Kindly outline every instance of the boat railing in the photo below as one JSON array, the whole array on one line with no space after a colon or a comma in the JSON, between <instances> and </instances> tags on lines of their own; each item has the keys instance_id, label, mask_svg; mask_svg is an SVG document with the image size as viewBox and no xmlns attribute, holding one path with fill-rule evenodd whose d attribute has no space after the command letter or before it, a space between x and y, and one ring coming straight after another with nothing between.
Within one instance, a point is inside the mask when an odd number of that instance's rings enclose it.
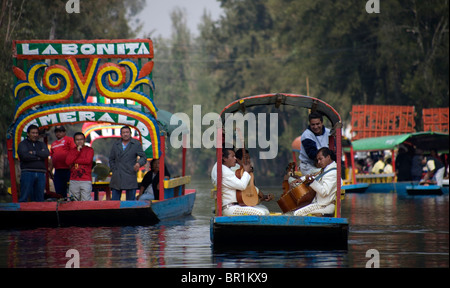
<instances>
[{"instance_id":1,"label":"boat railing","mask_svg":"<svg viewBox=\"0 0 450 288\"><path fill-rule=\"evenodd\" d=\"M166 199L183 195L185 195L186 188L185 188L187 183L188 185L191 181L191 176L182 176L174 178L173 178L166 180L164 180L164 199Z\"/></svg>"},{"instance_id":2,"label":"boat railing","mask_svg":"<svg viewBox=\"0 0 450 288\"><path fill-rule=\"evenodd\" d=\"M358 183L390 183L395 181L396 180L395 175L394 173L383 173L381 174L356 174L356 178Z\"/></svg>"}]
</instances>

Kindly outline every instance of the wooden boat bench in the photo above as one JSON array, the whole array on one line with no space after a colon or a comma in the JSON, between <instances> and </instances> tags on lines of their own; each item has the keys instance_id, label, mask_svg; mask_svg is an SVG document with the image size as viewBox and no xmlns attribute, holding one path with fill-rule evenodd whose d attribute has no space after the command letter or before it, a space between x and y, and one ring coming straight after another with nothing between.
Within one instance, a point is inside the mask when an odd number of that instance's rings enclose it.
<instances>
[{"instance_id":1,"label":"wooden boat bench","mask_svg":"<svg viewBox=\"0 0 450 288\"><path fill-rule=\"evenodd\" d=\"M356 179L358 183L390 183L394 181L395 179L395 174L393 173L386 173L384 174L356 174Z\"/></svg>"}]
</instances>

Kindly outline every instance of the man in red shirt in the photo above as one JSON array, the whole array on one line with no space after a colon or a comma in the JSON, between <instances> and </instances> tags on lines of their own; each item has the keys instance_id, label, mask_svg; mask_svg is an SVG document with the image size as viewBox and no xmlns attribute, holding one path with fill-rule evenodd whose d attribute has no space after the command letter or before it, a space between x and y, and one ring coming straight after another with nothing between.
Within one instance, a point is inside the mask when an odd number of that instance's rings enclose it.
<instances>
[{"instance_id":1,"label":"man in red shirt","mask_svg":"<svg viewBox=\"0 0 450 288\"><path fill-rule=\"evenodd\" d=\"M74 138L76 147L70 150L68 155L66 159L66 164L70 166L70 174L69 195L74 197L78 201L88 201L92 200L91 196L92 188L92 176L91 176L94 153L94 151L92 148L85 145L85 136L82 132L78 132L74 134Z\"/></svg>"},{"instance_id":2,"label":"man in red shirt","mask_svg":"<svg viewBox=\"0 0 450 288\"><path fill-rule=\"evenodd\" d=\"M63 197L67 197L67 184L70 178L70 167L66 163L66 158L70 150L71 149L76 147L72 138L66 135L66 131L64 126L56 126L54 130L57 139L52 143L50 152L51 160L51 164L49 168L50 171L55 170L53 177L54 184L55 188L55 192Z\"/></svg>"}]
</instances>

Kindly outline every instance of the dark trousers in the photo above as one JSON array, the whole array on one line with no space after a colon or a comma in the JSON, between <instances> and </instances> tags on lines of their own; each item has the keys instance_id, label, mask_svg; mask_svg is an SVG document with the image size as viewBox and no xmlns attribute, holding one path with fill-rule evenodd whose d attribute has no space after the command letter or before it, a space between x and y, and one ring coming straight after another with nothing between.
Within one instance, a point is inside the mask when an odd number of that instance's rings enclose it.
<instances>
[{"instance_id":1,"label":"dark trousers","mask_svg":"<svg viewBox=\"0 0 450 288\"><path fill-rule=\"evenodd\" d=\"M64 197L67 197L68 182L70 181L70 169L55 169L54 178L53 180L56 193Z\"/></svg>"},{"instance_id":2,"label":"dark trousers","mask_svg":"<svg viewBox=\"0 0 450 288\"><path fill-rule=\"evenodd\" d=\"M20 188L20 195L19 202L27 202L29 197L31 202L40 202L44 201L44 193L46 181L44 172L26 171L21 171Z\"/></svg>"}]
</instances>

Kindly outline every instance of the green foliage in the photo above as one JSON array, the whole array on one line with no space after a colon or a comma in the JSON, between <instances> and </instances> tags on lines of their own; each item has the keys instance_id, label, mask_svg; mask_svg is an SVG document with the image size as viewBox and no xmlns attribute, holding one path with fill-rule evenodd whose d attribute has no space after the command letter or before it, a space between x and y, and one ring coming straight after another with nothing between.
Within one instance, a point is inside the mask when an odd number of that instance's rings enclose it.
<instances>
[{"instance_id":1,"label":"green foliage","mask_svg":"<svg viewBox=\"0 0 450 288\"><path fill-rule=\"evenodd\" d=\"M259 94L281 92L308 95L322 99L338 110L345 126L350 122L350 112L353 104L414 105L420 118L422 108L449 107L449 75L448 0L415 1L409 0L381 1L381 14L368 14L365 10L366 1L355 0L219 0L225 14L215 22L206 12L199 27L199 36L195 39L187 27L185 11L177 8L171 14L173 34L169 39L155 38L155 65L153 76L156 87L155 99L157 106L173 113L182 112L193 118L193 105L202 105L202 116L209 112L219 113L230 102L241 97ZM144 0L82 1L80 15L64 13L65 1L2 1L8 5L0 20L0 36L4 41L0 48L0 82L1 112L0 131L3 139L13 108L12 89L13 77L11 71L12 61L10 55L12 39L68 39L131 38L137 30L130 28L129 21L143 4ZM258 175L276 175L281 173L291 157L291 143L306 127L307 112L284 107L279 110L259 108L251 112L271 112L279 114L279 152L277 160L264 162L257 159L257 151L251 151L258 168ZM207 176L215 160L215 149L194 148L188 151L187 170L191 173ZM179 151L168 148L168 161L174 175L182 170L177 165L181 156ZM191 122L191 147L194 140L192 135L193 123ZM420 119L416 119L417 126L420 131ZM202 126L202 132L210 126Z\"/></svg>"}]
</instances>

